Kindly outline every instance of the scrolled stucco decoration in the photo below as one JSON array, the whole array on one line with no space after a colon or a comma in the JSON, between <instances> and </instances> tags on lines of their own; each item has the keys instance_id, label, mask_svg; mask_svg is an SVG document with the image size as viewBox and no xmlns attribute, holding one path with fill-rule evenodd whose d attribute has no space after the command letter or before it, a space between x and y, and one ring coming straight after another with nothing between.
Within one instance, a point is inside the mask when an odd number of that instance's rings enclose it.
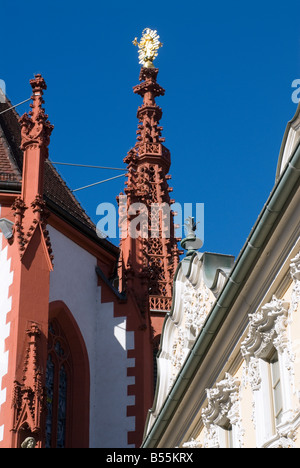
<instances>
[{"instance_id":1,"label":"scrolled stucco decoration","mask_svg":"<svg viewBox=\"0 0 300 468\"><path fill-rule=\"evenodd\" d=\"M257 391L260 387L261 383L261 378L260 374L259 367L258 359L254 358L251 358L248 367L248 379L252 389Z\"/></svg>"},{"instance_id":2,"label":"scrolled stucco decoration","mask_svg":"<svg viewBox=\"0 0 300 468\"><path fill-rule=\"evenodd\" d=\"M295 448L295 442L297 434L297 431L287 430L289 431L279 431L279 438L275 443L271 445L271 448Z\"/></svg>"},{"instance_id":3,"label":"scrolled stucco decoration","mask_svg":"<svg viewBox=\"0 0 300 468\"><path fill-rule=\"evenodd\" d=\"M288 339L286 331L287 327L287 320L289 307L289 303L273 296L272 301L266 304L254 313L249 315L249 330L248 335L241 345L241 351L248 365L251 357L262 358L266 358L273 346L281 353L287 346Z\"/></svg>"},{"instance_id":4,"label":"scrolled stucco decoration","mask_svg":"<svg viewBox=\"0 0 300 468\"><path fill-rule=\"evenodd\" d=\"M241 345L241 352L245 359L245 366L246 374L244 384L248 381L254 393L253 410L253 421L255 428L259 429L258 444L263 447L280 448L289 448L295 446L294 429L298 427L299 411L294 414L291 408L292 391L296 393L294 378L294 365L295 357L293 353L289 330L291 319L291 312L297 309L299 297L295 300L299 293L300 267L300 254L291 261L291 273L294 283L291 306L287 301L278 299L274 295L271 301L249 316L249 324L248 335ZM264 393L269 391L269 387L267 371L264 361L268 361L272 348L277 350L284 396L283 407L283 414L280 426L276 426L276 434L272 436L268 425L269 415L264 406Z\"/></svg>"},{"instance_id":5,"label":"scrolled stucco decoration","mask_svg":"<svg viewBox=\"0 0 300 468\"><path fill-rule=\"evenodd\" d=\"M225 378L221 381L213 388L207 390L208 407L202 410L202 418L207 432L205 440L205 447L218 447L220 446L217 427L225 428L230 424L235 426L237 437L236 443L240 448L242 445L243 432L242 427L239 406L240 381L226 372Z\"/></svg>"},{"instance_id":6,"label":"scrolled stucco decoration","mask_svg":"<svg viewBox=\"0 0 300 468\"><path fill-rule=\"evenodd\" d=\"M285 424L280 427L278 427L275 435L272 439L266 442L263 446L263 448L296 448L296 443L300 421L299 410L300 409L290 412L290 416L289 420L287 420Z\"/></svg>"},{"instance_id":7,"label":"scrolled stucco decoration","mask_svg":"<svg viewBox=\"0 0 300 468\"><path fill-rule=\"evenodd\" d=\"M293 282L293 288L291 296L291 311L293 312L297 311L299 302L300 302L300 252L291 260L290 267L290 272Z\"/></svg>"},{"instance_id":8,"label":"scrolled stucco decoration","mask_svg":"<svg viewBox=\"0 0 300 468\"><path fill-rule=\"evenodd\" d=\"M191 283L186 283L185 288L183 294L184 310L186 315L185 322L185 328L187 332L187 335L190 335L190 340L188 340L193 342L201 329L212 306L212 301L208 300L210 299L209 292L207 286L203 284L203 286L201 290L196 289Z\"/></svg>"},{"instance_id":9,"label":"scrolled stucco decoration","mask_svg":"<svg viewBox=\"0 0 300 468\"><path fill-rule=\"evenodd\" d=\"M200 442L199 441L192 438L189 441L185 442L182 444L182 448L186 448L190 449L197 448L202 448L202 446Z\"/></svg>"},{"instance_id":10,"label":"scrolled stucco decoration","mask_svg":"<svg viewBox=\"0 0 300 468\"><path fill-rule=\"evenodd\" d=\"M171 310L166 316L162 333L160 348L157 359L157 383L153 406L148 414L145 432L148 433L158 415L160 410L173 386L180 371L189 357L191 350L199 336L216 300L222 282L228 273L233 264L233 257L208 253L193 252L192 254L184 258L180 263L175 276L172 304Z\"/></svg>"},{"instance_id":11,"label":"scrolled stucco decoration","mask_svg":"<svg viewBox=\"0 0 300 468\"><path fill-rule=\"evenodd\" d=\"M178 328L177 333L177 335L173 342L171 358L172 369L172 373L169 384L169 388L171 388L177 375L181 368L185 358L188 350L186 349L185 344L184 332L183 332L182 328Z\"/></svg>"},{"instance_id":12,"label":"scrolled stucco decoration","mask_svg":"<svg viewBox=\"0 0 300 468\"><path fill-rule=\"evenodd\" d=\"M258 359L267 359L268 355L274 347L281 356L285 367L288 371L291 385L294 386L293 378L294 374L293 363L295 359L292 349L288 334L288 328L289 304L287 301L281 300L273 296L271 302L266 304L260 309L253 314L249 315L249 331L247 336L241 345L241 352L246 362L249 382L253 390L259 390L261 381L260 371L259 370Z\"/></svg>"},{"instance_id":13,"label":"scrolled stucco decoration","mask_svg":"<svg viewBox=\"0 0 300 468\"><path fill-rule=\"evenodd\" d=\"M184 285L182 294L183 310L183 320L176 328L176 332L172 348L171 360L172 364L172 374L169 385L169 389L173 384L175 379L184 362L189 351L193 345L212 307L212 302L207 286L203 283L200 288L194 286L191 282L187 281Z\"/></svg>"}]
</instances>

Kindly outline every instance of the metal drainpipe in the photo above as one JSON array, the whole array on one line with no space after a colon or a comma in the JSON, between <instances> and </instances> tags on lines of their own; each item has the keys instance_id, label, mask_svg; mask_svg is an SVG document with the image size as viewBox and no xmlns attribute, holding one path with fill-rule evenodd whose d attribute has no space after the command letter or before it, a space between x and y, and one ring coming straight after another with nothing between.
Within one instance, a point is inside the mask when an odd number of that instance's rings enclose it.
<instances>
[{"instance_id":1,"label":"metal drainpipe","mask_svg":"<svg viewBox=\"0 0 300 468\"><path fill-rule=\"evenodd\" d=\"M1 181L0 184L0 192L5 193L10 193L14 194L17 193L21 193L21 183L19 182L5 181Z\"/></svg>"}]
</instances>

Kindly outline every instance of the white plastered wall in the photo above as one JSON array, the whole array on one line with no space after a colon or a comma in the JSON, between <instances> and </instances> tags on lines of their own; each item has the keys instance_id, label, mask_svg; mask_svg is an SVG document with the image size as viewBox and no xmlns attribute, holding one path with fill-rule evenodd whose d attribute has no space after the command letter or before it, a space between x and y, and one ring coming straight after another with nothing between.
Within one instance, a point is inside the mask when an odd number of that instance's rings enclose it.
<instances>
[{"instance_id":1,"label":"white plastered wall","mask_svg":"<svg viewBox=\"0 0 300 468\"><path fill-rule=\"evenodd\" d=\"M99 287L95 270L97 263L96 258L55 229L49 226L50 237L54 255L54 269L50 277L50 302L58 300L63 301L72 313L80 329L86 345L89 359L91 388L90 395L90 448L97 448L101 447L112 448L128 447L127 440L127 432L135 430L135 418L126 416L127 406L134 404L134 397L126 395L128 385L134 384L134 377L127 377L127 368L134 366L134 359L127 359L127 350L134 348L134 333L126 331L126 317L114 317L113 303L101 303L101 287Z\"/></svg>"},{"instance_id":2,"label":"white plastered wall","mask_svg":"<svg viewBox=\"0 0 300 468\"><path fill-rule=\"evenodd\" d=\"M8 368L8 351L5 351L5 341L10 332L10 323L7 323L7 315L9 311L10 313L12 300L9 289L13 281L13 272L11 272L11 260L7 256L7 246L4 247L3 235L0 230L0 414L1 412L1 406L6 400L6 389L2 387L2 379L7 374ZM3 441L4 428L4 424L0 428L0 441ZM1 216L1 204L0 206L0 218Z\"/></svg>"}]
</instances>

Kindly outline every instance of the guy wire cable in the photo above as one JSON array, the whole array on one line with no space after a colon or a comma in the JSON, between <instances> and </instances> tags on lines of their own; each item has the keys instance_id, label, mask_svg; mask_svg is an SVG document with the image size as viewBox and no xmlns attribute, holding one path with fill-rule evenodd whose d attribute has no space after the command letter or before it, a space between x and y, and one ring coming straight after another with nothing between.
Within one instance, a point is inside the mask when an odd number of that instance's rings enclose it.
<instances>
[{"instance_id":1,"label":"guy wire cable","mask_svg":"<svg viewBox=\"0 0 300 468\"><path fill-rule=\"evenodd\" d=\"M19 103L4 110L0 112L0 115L12 109L13 109L18 106L22 104L31 100L31 97Z\"/></svg>"}]
</instances>

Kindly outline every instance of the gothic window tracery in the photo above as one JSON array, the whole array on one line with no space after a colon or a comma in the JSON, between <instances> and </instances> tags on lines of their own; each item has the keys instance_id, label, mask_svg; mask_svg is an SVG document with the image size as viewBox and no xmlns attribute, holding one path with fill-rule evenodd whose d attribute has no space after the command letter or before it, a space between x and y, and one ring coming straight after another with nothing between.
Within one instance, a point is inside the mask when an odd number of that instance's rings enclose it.
<instances>
[{"instance_id":1,"label":"gothic window tracery","mask_svg":"<svg viewBox=\"0 0 300 468\"><path fill-rule=\"evenodd\" d=\"M66 445L66 435L68 420L68 408L70 405L70 385L72 377L72 368L71 355L67 341L59 324L55 319L49 324L48 349L48 355L46 375L47 405L46 434L46 448L64 448Z\"/></svg>"}]
</instances>

